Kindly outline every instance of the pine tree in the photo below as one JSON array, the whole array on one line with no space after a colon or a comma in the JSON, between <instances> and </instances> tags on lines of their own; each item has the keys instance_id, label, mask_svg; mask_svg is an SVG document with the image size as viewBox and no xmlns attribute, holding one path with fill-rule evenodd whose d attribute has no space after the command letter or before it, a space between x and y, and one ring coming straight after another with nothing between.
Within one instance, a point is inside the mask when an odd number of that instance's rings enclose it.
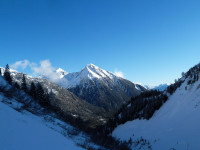
<instances>
[{"instance_id":1,"label":"pine tree","mask_svg":"<svg viewBox=\"0 0 200 150\"><path fill-rule=\"evenodd\" d=\"M27 87L25 75L23 74L22 80L21 89L25 92L27 92Z\"/></svg>"},{"instance_id":2,"label":"pine tree","mask_svg":"<svg viewBox=\"0 0 200 150\"><path fill-rule=\"evenodd\" d=\"M14 88L19 89L20 89L20 87L18 83L16 81L13 86Z\"/></svg>"},{"instance_id":3,"label":"pine tree","mask_svg":"<svg viewBox=\"0 0 200 150\"><path fill-rule=\"evenodd\" d=\"M9 65L7 64L5 68L4 77L7 82L11 85L12 83L12 79L10 73Z\"/></svg>"},{"instance_id":4,"label":"pine tree","mask_svg":"<svg viewBox=\"0 0 200 150\"><path fill-rule=\"evenodd\" d=\"M45 107L49 106L49 103L50 99L49 94L45 93L44 89L43 88L40 83L38 83L37 88L37 99L38 99L41 106Z\"/></svg>"},{"instance_id":5,"label":"pine tree","mask_svg":"<svg viewBox=\"0 0 200 150\"><path fill-rule=\"evenodd\" d=\"M44 91L40 83L38 83L37 86L37 99L38 99L40 104L43 105L45 100L45 96Z\"/></svg>"},{"instance_id":6,"label":"pine tree","mask_svg":"<svg viewBox=\"0 0 200 150\"><path fill-rule=\"evenodd\" d=\"M46 92L44 96L45 96L44 102L45 106L49 106L50 104L50 95L47 93Z\"/></svg>"},{"instance_id":7,"label":"pine tree","mask_svg":"<svg viewBox=\"0 0 200 150\"><path fill-rule=\"evenodd\" d=\"M38 98L36 96L36 88L34 83L32 81L30 89L30 97L31 95L34 99Z\"/></svg>"},{"instance_id":8,"label":"pine tree","mask_svg":"<svg viewBox=\"0 0 200 150\"><path fill-rule=\"evenodd\" d=\"M0 76L2 76L2 72L0 67Z\"/></svg>"},{"instance_id":9,"label":"pine tree","mask_svg":"<svg viewBox=\"0 0 200 150\"><path fill-rule=\"evenodd\" d=\"M133 142L131 136L128 142L129 145L131 146Z\"/></svg>"}]
</instances>

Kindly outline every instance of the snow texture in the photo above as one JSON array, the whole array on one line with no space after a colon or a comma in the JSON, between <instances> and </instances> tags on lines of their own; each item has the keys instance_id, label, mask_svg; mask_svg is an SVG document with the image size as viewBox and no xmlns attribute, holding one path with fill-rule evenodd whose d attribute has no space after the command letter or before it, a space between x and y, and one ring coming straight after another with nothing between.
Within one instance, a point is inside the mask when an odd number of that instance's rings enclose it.
<instances>
[{"instance_id":1,"label":"snow texture","mask_svg":"<svg viewBox=\"0 0 200 150\"><path fill-rule=\"evenodd\" d=\"M121 78L116 76L113 73L106 71L92 64L87 64L86 67L79 72L71 73L65 75L60 82L60 86L61 85L66 88L71 88L81 84L81 82L82 82L89 79L89 80L93 80L97 79L100 80L104 78L104 79L111 80L114 82L117 81L118 78Z\"/></svg>"},{"instance_id":2,"label":"snow texture","mask_svg":"<svg viewBox=\"0 0 200 150\"><path fill-rule=\"evenodd\" d=\"M56 71L56 73L60 76L58 77L62 79L65 75L69 74L66 72L66 71L60 68L59 67Z\"/></svg>"},{"instance_id":3,"label":"snow texture","mask_svg":"<svg viewBox=\"0 0 200 150\"><path fill-rule=\"evenodd\" d=\"M1 95L0 97L0 150L54 150L56 149L61 150L76 150L83 149L77 146L76 146L74 142L55 131L46 126L44 122L43 122L35 116L30 114L28 116L24 114L20 113L1 102L3 97Z\"/></svg>"},{"instance_id":4,"label":"snow texture","mask_svg":"<svg viewBox=\"0 0 200 150\"><path fill-rule=\"evenodd\" d=\"M142 137L150 141L153 150L169 150L173 149L180 150L200 150L200 80L192 85L187 85L187 79L181 86L181 87L176 90L174 94L170 96L168 101L158 110L150 120L136 120L130 121L122 125L120 125L113 131L112 135L117 138L124 140L129 140L131 136L133 141Z\"/></svg>"}]
</instances>

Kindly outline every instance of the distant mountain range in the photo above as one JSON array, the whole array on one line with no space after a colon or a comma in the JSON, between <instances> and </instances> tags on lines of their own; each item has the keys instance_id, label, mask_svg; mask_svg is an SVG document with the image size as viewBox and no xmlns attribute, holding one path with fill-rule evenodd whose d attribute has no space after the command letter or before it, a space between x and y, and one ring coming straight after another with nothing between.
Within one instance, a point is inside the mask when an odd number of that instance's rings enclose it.
<instances>
[{"instance_id":1,"label":"distant mountain range","mask_svg":"<svg viewBox=\"0 0 200 150\"><path fill-rule=\"evenodd\" d=\"M157 86L145 85L144 86L145 88L149 90L151 89L161 91L163 91L170 85L166 84L161 84Z\"/></svg>"}]
</instances>

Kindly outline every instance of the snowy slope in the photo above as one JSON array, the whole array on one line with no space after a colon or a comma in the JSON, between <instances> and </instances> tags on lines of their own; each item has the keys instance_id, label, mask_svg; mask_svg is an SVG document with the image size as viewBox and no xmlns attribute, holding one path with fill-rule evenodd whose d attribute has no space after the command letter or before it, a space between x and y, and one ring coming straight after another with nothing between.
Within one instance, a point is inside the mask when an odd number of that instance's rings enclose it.
<instances>
[{"instance_id":1,"label":"snowy slope","mask_svg":"<svg viewBox=\"0 0 200 150\"><path fill-rule=\"evenodd\" d=\"M37 119L39 118L34 116L30 114L29 115L31 116L27 116L21 113L20 113L6 105L1 102L2 98L2 96L1 95L0 102L0 149L3 150L46 150L44 149L53 150L57 149L60 150L67 150L65 149L75 150L82 149L77 146L71 140L67 138L55 131L49 128L44 124Z\"/></svg>"},{"instance_id":2,"label":"snowy slope","mask_svg":"<svg viewBox=\"0 0 200 150\"><path fill-rule=\"evenodd\" d=\"M168 101L158 110L150 120L137 120L131 121L119 126L113 131L112 136L122 139L129 140L130 136L134 140L138 139L142 137L145 139L149 140L152 146L153 150L169 150L173 148L177 150L200 150L200 80L191 85L187 85L188 79L186 79L184 83L176 90L174 94L170 96Z\"/></svg>"}]
</instances>

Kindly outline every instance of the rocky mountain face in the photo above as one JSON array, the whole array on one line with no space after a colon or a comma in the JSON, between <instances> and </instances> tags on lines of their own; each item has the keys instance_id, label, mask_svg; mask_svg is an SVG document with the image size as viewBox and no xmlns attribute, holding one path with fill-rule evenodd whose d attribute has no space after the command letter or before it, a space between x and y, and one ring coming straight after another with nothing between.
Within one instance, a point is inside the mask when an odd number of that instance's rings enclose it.
<instances>
[{"instance_id":1,"label":"rocky mountain face","mask_svg":"<svg viewBox=\"0 0 200 150\"><path fill-rule=\"evenodd\" d=\"M73 93L80 98L86 101L95 106L98 106L103 108L107 111L109 112L113 112L117 110L123 104L129 100L130 100L130 98L135 96L146 90L145 88L140 85L135 84L123 78L117 76L110 72L104 70L92 64L89 64L83 69L79 72L65 74L62 79L58 82L58 84L67 89Z\"/></svg>"}]
</instances>

